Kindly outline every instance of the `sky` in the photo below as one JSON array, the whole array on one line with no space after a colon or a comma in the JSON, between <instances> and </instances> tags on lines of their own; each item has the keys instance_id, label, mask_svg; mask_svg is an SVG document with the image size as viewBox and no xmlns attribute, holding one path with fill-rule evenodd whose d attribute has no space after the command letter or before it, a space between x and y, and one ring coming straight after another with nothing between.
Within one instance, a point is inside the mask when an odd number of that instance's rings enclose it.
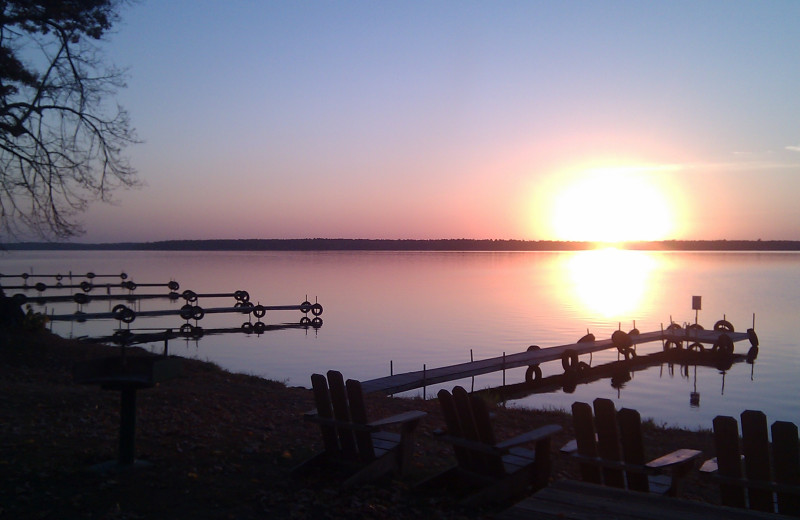
<instances>
[{"instance_id":1,"label":"sky","mask_svg":"<svg viewBox=\"0 0 800 520\"><path fill-rule=\"evenodd\" d=\"M279 1L141 0L122 9L121 22L101 46L110 62L127 70L127 87L117 94L142 142L127 150L144 186L116 193L114 205L96 203L81 219L87 232L77 241L106 242L230 238L456 238L541 240L800 239L800 1L642 1Z\"/></svg>"}]
</instances>

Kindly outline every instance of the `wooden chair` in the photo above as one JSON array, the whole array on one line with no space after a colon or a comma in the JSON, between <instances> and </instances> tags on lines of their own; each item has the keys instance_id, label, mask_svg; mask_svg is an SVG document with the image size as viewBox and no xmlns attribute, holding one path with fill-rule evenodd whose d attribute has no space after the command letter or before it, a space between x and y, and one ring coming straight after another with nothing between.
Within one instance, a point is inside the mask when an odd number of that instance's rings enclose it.
<instances>
[{"instance_id":1,"label":"wooden chair","mask_svg":"<svg viewBox=\"0 0 800 520\"><path fill-rule=\"evenodd\" d=\"M572 406L573 421L576 438L562 448L561 452L577 459L580 463L581 478L587 482L645 492L651 491L677 497L681 479L693 468L694 462L701 454L699 450L681 449L648 462L645 458L641 429L641 418L636 410L624 408L617 412L612 401L608 399L599 398L594 401L594 418L590 404L576 401Z\"/></svg>"},{"instance_id":2,"label":"wooden chair","mask_svg":"<svg viewBox=\"0 0 800 520\"><path fill-rule=\"evenodd\" d=\"M469 395L464 388L456 386L451 393L446 390L440 390L438 396L447 429L439 438L452 444L457 461L457 465L425 482L425 486L447 484L455 480L468 486L470 493L462 502L466 505L474 505L490 501L502 502L510 498L547 485L551 468L550 437L563 429L557 425L548 425L499 443L495 439L488 411L484 402L478 397ZM535 442L535 451L518 447Z\"/></svg>"},{"instance_id":3,"label":"wooden chair","mask_svg":"<svg viewBox=\"0 0 800 520\"><path fill-rule=\"evenodd\" d=\"M723 505L775 513L777 502L777 512L784 515L800 516L800 466L798 448L798 427L790 422L777 421L771 425L772 442L770 446L766 417L763 412L748 410L741 413L741 440L736 419L726 416L717 416L713 421L716 457L704 463L700 471L713 475L720 483L721 500Z\"/></svg>"},{"instance_id":4,"label":"wooden chair","mask_svg":"<svg viewBox=\"0 0 800 520\"><path fill-rule=\"evenodd\" d=\"M350 378L345 384L341 372L329 371L326 378L320 374L311 375L316 409L304 415L306 420L319 424L323 438L324 450L293 470L297 472L321 462L331 462L356 471L342 483L345 487L379 477L394 470L402 474L409 468L414 446L413 433L419 422L427 413L420 411L410 411L380 420L368 422L361 383ZM387 426L396 426L400 432L384 431Z\"/></svg>"}]
</instances>

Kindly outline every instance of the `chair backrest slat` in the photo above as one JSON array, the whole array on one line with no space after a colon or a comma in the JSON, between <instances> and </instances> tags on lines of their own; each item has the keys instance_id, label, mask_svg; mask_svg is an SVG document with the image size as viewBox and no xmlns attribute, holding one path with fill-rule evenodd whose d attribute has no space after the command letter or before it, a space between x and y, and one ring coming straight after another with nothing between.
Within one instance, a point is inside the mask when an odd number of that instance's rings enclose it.
<instances>
[{"instance_id":1,"label":"chair backrest slat","mask_svg":"<svg viewBox=\"0 0 800 520\"><path fill-rule=\"evenodd\" d=\"M579 455L595 458L598 457L598 450L592 409L589 404L582 402L573 402L572 409L573 423ZM591 483L602 484L602 475L598 466L588 463L580 463L581 479Z\"/></svg>"},{"instance_id":2,"label":"chair backrest slat","mask_svg":"<svg viewBox=\"0 0 800 520\"><path fill-rule=\"evenodd\" d=\"M364 425L368 422L362 387L360 382L349 378L346 382L346 387L349 403L350 413L353 423ZM367 462L374 460L375 456L374 448L372 440L372 435L369 431L363 430L355 430L354 434L359 453L359 457L362 461Z\"/></svg>"},{"instance_id":3,"label":"chair backrest slat","mask_svg":"<svg viewBox=\"0 0 800 520\"><path fill-rule=\"evenodd\" d=\"M777 483L794 486L800 486L800 459L798 437L798 427L791 422L777 421L771 427L772 435L773 457L775 479ZM785 515L800 516L800 496L786 493L777 493L778 512Z\"/></svg>"},{"instance_id":4,"label":"chair backrest slat","mask_svg":"<svg viewBox=\"0 0 800 520\"><path fill-rule=\"evenodd\" d=\"M768 431L766 415L762 411L746 410L741 415L742 441L742 449L745 459L745 473L747 480L770 481L770 455ZM772 492L768 490L749 488L748 493L749 505L751 509L768 512L774 512Z\"/></svg>"},{"instance_id":5,"label":"chair backrest slat","mask_svg":"<svg viewBox=\"0 0 800 520\"><path fill-rule=\"evenodd\" d=\"M598 440L598 453L600 457L606 460L622 462L619 431L614 403L610 399L598 398L594 400L595 424ZM604 485L615 487L624 488L625 484L623 471L611 468L603 468Z\"/></svg>"},{"instance_id":6,"label":"chair backrest slat","mask_svg":"<svg viewBox=\"0 0 800 520\"><path fill-rule=\"evenodd\" d=\"M718 472L720 476L738 479L742 478L741 452L739 445L739 438L738 423L734 418L726 416L716 416L713 421L715 450L718 464ZM744 488L736 485L722 483L720 485L721 503L726 506L744 508L746 505Z\"/></svg>"},{"instance_id":7,"label":"chair backrest slat","mask_svg":"<svg viewBox=\"0 0 800 520\"><path fill-rule=\"evenodd\" d=\"M337 371L332 370L327 373L330 393L334 416L338 421L349 422L352 420L350 414L345 386L342 374ZM357 449L355 440L352 429L346 428L337 428L337 432L339 439L341 448L343 455L357 457Z\"/></svg>"},{"instance_id":8,"label":"chair backrest slat","mask_svg":"<svg viewBox=\"0 0 800 520\"><path fill-rule=\"evenodd\" d=\"M325 376L318 374L313 374L311 378L315 404L318 416L327 419L332 419L333 415L331 401L327 383ZM338 438L334 427L329 425L320 424L325 450L330 453L339 452L339 447Z\"/></svg>"},{"instance_id":9,"label":"chair backrest slat","mask_svg":"<svg viewBox=\"0 0 800 520\"><path fill-rule=\"evenodd\" d=\"M468 393L462 387L458 386L452 390L455 407L462 433L462 437L468 440L478 442L479 439L469 399ZM483 455L472 450L468 450L470 454L468 458L469 469L479 472L484 472L486 464Z\"/></svg>"},{"instance_id":10,"label":"chair backrest slat","mask_svg":"<svg viewBox=\"0 0 800 520\"><path fill-rule=\"evenodd\" d=\"M491 446L496 445L496 438L492 426L490 417L485 403L479 396L471 395L469 400L472 409L472 413L479 441L484 444ZM485 454L483 457L486 465L486 469L489 474L500 475L504 473L502 458L499 454L497 455Z\"/></svg>"},{"instance_id":11,"label":"chair backrest slat","mask_svg":"<svg viewBox=\"0 0 800 520\"><path fill-rule=\"evenodd\" d=\"M626 463L641 466L646 463L644 451L644 446L641 428L641 418L639 412L635 410L627 408L623 408L618 412L617 416L619 423L623 456ZM628 471L626 474L628 488L636 491L649 492L649 482L647 476L643 472Z\"/></svg>"},{"instance_id":12,"label":"chair backrest slat","mask_svg":"<svg viewBox=\"0 0 800 520\"><path fill-rule=\"evenodd\" d=\"M443 416L448 433L453 437L463 438L464 436L456 409L455 402L451 393L445 389L441 389L438 393L438 397ZM463 447L454 445L454 452L459 466L467 468L470 467L470 452Z\"/></svg>"}]
</instances>

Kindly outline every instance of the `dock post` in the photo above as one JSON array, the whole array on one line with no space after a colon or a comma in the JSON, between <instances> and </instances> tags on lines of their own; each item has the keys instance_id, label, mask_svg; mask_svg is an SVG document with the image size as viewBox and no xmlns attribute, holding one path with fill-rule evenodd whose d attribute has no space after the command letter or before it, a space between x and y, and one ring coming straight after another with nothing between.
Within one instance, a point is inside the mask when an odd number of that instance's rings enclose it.
<instances>
[{"instance_id":1,"label":"dock post","mask_svg":"<svg viewBox=\"0 0 800 520\"><path fill-rule=\"evenodd\" d=\"M426 400L426 364L423 364L423 400Z\"/></svg>"},{"instance_id":2,"label":"dock post","mask_svg":"<svg viewBox=\"0 0 800 520\"><path fill-rule=\"evenodd\" d=\"M504 350L502 357L502 385L505 390L506 382L506 372L505 374L506 366L506 354Z\"/></svg>"},{"instance_id":3,"label":"dock post","mask_svg":"<svg viewBox=\"0 0 800 520\"><path fill-rule=\"evenodd\" d=\"M169 337L172 333L172 329L166 329L165 333L164 344L164 349L163 354L165 357L168 356L168 343Z\"/></svg>"},{"instance_id":4,"label":"dock post","mask_svg":"<svg viewBox=\"0 0 800 520\"><path fill-rule=\"evenodd\" d=\"M473 375L471 379L471 392L474 392L474 384L475 376ZM473 354L473 350L471 347L470 352L470 361L471 363L474 362Z\"/></svg>"}]
</instances>

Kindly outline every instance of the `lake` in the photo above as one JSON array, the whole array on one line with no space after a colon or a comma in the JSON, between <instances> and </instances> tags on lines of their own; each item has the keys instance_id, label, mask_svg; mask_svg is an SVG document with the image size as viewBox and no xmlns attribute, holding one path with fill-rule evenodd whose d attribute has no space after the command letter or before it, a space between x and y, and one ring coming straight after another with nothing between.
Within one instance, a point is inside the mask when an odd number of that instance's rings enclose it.
<instances>
[{"instance_id":1,"label":"lake","mask_svg":"<svg viewBox=\"0 0 800 520\"><path fill-rule=\"evenodd\" d=\"M746 408L763 410L772 420L800 421L800 358L796 328L800 298L800 253L674 252L621 251L612 249L574 252L373 252L359 251L289 252L12 251L0 255L1 274L118 274L124 271L137 284L179 282L179 292L189 289L201 294L248 292L251 301L265 305L297 305L306 299L323 305L321 328L279 330L256 334L207 335L199 340L170 340L170 353L213 361L227 369L309 387L311 373L338 369L348 378L364 380L399 373L521 352L534 344L544 347L573 343L588 332L604 340L619 328L654 331L671 322L693 323L692 296L702 296L699 323L709 329L723 316L741 332L754 325L760 340L760 352L755 364L736 363L727 370L701 366L684 368L662 364L632 373L630 381L612 386L608 379L579 385L573 390L529 395L508 402L509 406L569 408L573 401L607 397L663 424L709 428L714 415L737 415ZM63 336L110 335L118 325L114 320L80 323L52 322L53 331ZM248 318L238 314L207 314L200 323L205 328L238 327ZM176 317L136 318L130 329L180 327L184 320ZM482 389L502 384L500 372L443 385ZM299 311L268 311L263 320L269 324L296 322L303 316ZM144 300L139 310L178 309L184 301ZM617 360L618 352L609 350L580 358L593 366ZM197 303L205 308L233 306L234 298L201 298ZM75 312L76 303L34 306L35 310L59 313ZM88 312L106 312L119 302L95 302L83 307ZM544 377L564 372L559 361L541 365ZM522 382L525 368L506 371L506 383ZM168 293L168 288L138 287L136 294ZM660 342L638 346L640 354L662 350ZM20 278L1 278L4 287L21 284ZM746 352L749 343L736 343L736 352ZM144 346L160 353L164 342ZM55 279L29 279L53 286ZM689 402L692 393L699 395L699 404ZM439 387L424 390L429 399ZM119 277L95 281L120 283ZM46 294L73 294L64 289ZM423 395L421 389L403 395ZM23 291L6 289L7 295Z\"/></svg>"}]
</instances>

